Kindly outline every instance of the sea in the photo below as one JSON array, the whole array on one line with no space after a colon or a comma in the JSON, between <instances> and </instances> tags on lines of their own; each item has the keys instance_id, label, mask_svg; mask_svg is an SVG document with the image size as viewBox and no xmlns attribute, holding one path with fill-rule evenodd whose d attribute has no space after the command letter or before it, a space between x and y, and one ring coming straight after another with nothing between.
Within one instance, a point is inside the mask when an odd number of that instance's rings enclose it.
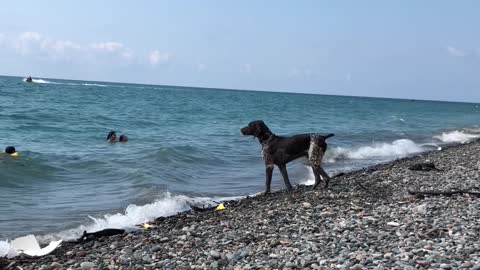
<instances>
[{"instance_id":1,"label":"sea","mask_svg":"<svg viewBox=\"0 0 480 270\"><path fill-rule=\"evenodd\" d=\"M214 205L222 201L257 195L264 190L265 178L260 144L251 137L242 136L239 130L253 120L263 120L275 134L286 136L301 133L335 133L334 137L328 139L328 149L324 158L324 168L330 175L355 170L428 151L438 151L447 144L467 142L480 137L480 104L434 101L252 91L156 85L149 85L52 79L34 79L31 84L18 77L0 77L0 150L13 145L19 153L18 158L0 153L0 250L16 237L32 234L43 244L59 239L76 239L84 230L96 231L106 228L123 228L134 231L136 225L163 216L169 216L189 209L189 204ZM292 182L296 184L312 184L314 178L306 160L300 159L289 164L288 171ZM109 131L127 135L130 140L126 143L105 143ZM275 169L272 184L274 190L285 188L279 171Z\"/></svg>"}]
</instances>

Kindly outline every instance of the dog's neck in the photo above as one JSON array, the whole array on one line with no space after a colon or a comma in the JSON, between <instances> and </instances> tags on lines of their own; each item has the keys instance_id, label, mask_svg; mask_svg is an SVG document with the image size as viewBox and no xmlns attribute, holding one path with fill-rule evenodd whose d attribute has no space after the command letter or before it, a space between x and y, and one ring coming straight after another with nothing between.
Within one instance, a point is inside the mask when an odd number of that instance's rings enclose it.
<instances>
[{"instance_id":1,"label":"dog's neck","mask_svg":"<svg viewBox=\"0 0 480 270\"><path fill-rule=\"evenodd\" d=\"M270 139L274 134L269 130L267 131L266 131L259 135L258 138L259 142L262 144Z\"/></svg>"}]
</instances>

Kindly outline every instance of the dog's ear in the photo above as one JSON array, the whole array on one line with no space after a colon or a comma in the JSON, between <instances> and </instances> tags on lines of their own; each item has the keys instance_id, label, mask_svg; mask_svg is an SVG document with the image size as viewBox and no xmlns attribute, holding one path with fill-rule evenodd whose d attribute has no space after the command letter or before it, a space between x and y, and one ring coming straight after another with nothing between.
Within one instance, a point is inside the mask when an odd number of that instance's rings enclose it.
<instances>
[{"instance_id":1,"label":"dog's ear","mask_svg":"<svg viewBox=\"0 0 480 270\"><path fill-rule=\"evenodd\" d=\"M254 137L259 137L262 129L261 125L262 121L260 120L258 120L253 122L252 128L254 131Z\"/></svg>"},{"instance_id":2,"label":"dog's ear","mask_svg":"<svg viewBox=\"0 0 480 270\"><path fill-rule=\"evenodd\" d=\"M263 132L267 130L268 130L268 128L264 122L263 120L259 120L255 121L255 132L256 137L259 137L261 134Z\"/></svg>"}]
</instances>

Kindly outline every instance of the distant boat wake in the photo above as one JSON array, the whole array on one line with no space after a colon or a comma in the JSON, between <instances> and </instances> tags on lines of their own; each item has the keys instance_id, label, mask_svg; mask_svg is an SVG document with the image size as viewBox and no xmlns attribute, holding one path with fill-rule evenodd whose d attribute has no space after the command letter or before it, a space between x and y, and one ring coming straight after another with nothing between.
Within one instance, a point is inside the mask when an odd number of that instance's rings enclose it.
<instances>
[{"instance_id":1,"label":"distant boat wake","mask_svg":"<svg viewBox=\"0 0 480 270\"><path fill-rule=\"evenodd\" d=\"M26 82L33 83L48 84L48 83L53 84L59 84L57 83L41 79L33 79L33 77L31 81L27 81L27 78L24 78L23 81Z\"/></svg>"},{"instance_id":2,"label":"distant boat wake","mask_svg":"<svg viewBox=\"0 0 480 270\"><path fill-rule=\"evenodd\" d=\"M49 80L37 79L31 78L31 80L30 80L27 78L23 78L23 82L33 83L46 84L52 84L69 85L73 85L78 86L76 85L85 86L103 87L107 87L111 85L98 84L94 83L64 83L48 81ZM116 87L116 86L110 86L112 87ZM124 87L125 86L121 86L119 87ZM117 86L118 87L120 86Z\"/></svg>"}]
</instances>

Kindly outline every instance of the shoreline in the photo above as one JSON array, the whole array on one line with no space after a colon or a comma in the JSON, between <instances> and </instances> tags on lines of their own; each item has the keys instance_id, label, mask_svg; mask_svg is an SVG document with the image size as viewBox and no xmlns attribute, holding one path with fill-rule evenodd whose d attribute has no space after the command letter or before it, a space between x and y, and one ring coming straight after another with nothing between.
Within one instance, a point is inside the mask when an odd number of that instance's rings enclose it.
<instances>
[{"instance_id":1,"label":"shoreline","mask_svg":"<svg viewBox=\"0 0 480 270\"><path fill-rule=\"evenodd\" d=\"M203 268L238 269L263 268L269 269L292 268L330 269L334 268L367 269L470 268L480 264L480 241L478 220L480 216L480 199L466 194L449 196L414 196L408 194L408 190L436 190L469 189L480 192L480 162L474 159L480 151L480 139L468 143L443 146L441 151L435 150L350 172L332 178L328 192L320 189L313 191L307 186L299 186L292 191L279 190L267 196L249 197L227 203L224 211L195 212L191 211L181 212L173 216L157 218L152 228L82 243L65 242L51 254L38 258L28 258L22 255L11 259L0 259L0 267L31 269L53 268L62 269L148 269ZM408 171L410 165L427 161L433 162L441 171Z\"/></svg>"}]
</instances>

